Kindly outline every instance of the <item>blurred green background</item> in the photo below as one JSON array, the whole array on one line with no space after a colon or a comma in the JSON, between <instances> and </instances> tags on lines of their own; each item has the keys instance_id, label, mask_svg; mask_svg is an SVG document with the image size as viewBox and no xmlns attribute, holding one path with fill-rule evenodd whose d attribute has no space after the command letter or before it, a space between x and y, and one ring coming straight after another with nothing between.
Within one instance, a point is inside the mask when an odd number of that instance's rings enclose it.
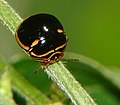
<instances>
[{"instance_id":1,"label":"blurred green background","mask_svg":"<svg viewBox=\"0 0 120 105\"><path fill-rule=\"evenodd\" d=\"M40 13L47 13L55 15L61 22L64 27L66 33L69 38L68 45L66 51L78 53L92 58L96 60L97 60L103 64L110 66L116 66L120 67L120 47L119 49L120 43L120 0L73 0L75 1L65 0L17 0L7 0L10 4L17 12L22 18L25 18L33 14ZM18 46L14 37L10 37L12 36L9 30L7 30L1 23L0 25L0 54L4 55L8 60L14 55L20 53L24 54L21 50L19 46Z\"/></svg>"}]
</instances>

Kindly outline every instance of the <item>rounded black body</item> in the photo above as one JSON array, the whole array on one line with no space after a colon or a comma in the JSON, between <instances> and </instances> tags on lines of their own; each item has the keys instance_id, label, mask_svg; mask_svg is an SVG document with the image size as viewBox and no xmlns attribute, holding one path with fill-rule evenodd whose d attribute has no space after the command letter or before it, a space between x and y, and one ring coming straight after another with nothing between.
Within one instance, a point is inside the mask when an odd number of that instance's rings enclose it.
<instances>
[{"instance_id":1,"label":"rounded black body","mask_svg":"<svg viewBox=\"0 0 120 105\"><path fill-rule=\"evenodd\" d=\"M31 57L40 62L44 64L45 65L56 62L56 61L60 60L60 59L63 55L64 50L66 46L67 41L67 37L66 37L65 33L61 24L56 17L53 16L48 14L37 14L32 16L31 16L26 19L21 23L16 32L16 38L19 45L23 48L25 52L31 56Z\"/></svg>"}]
</instances>

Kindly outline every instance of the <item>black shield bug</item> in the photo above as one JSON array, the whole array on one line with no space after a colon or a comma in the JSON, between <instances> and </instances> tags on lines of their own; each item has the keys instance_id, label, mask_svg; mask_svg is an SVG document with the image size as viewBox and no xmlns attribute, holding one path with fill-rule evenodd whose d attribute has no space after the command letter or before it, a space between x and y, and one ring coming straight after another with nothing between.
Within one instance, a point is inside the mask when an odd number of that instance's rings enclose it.
<instances>
[{"instance_id":1,"label":"black shield bug","mask_svg":"<svg viewBox=\"0 0 120 105\"><path fill-rule=\"evenodd\" d=\"M45 66L56 62L59 61L64 54L64 50L66 46L68 40L64 31L63 27L57 18L52 15L48 14L35 14L37 15L33 15L27 18L21 23L16 31L16 36L15 34L18 43L23 50L30 56L34 59L40 62L41 63Z\"/></svg>"}]
</instances>

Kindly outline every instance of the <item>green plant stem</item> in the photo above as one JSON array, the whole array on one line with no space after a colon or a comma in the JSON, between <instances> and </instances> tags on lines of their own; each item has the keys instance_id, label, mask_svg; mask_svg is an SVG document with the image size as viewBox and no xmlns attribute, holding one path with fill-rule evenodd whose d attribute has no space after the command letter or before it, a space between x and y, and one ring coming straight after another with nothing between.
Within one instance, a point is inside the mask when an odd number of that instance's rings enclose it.
<instances>
[{"instance_id":1,"label":"green plant stem","mask_svg":"<svg viewBox=\"0 0 120 105\"><path fill-rule=\"evenodd\" d=\"M55 65L50 65L46 71L47 73L56 84L57 82L57 84L62 90L66 92L69 97L71 98L72 102L76 105L96 105L95 103L91 98L86 92L74 78L71 74L64 66L60 60L59 62L54 64ZM54 71L53 69L54 67ZM59 68L61 69L58 69Z\"/></svg>"},{"instance_id":2,"label":"green plant stem","mask_svg":"<svg viewBox=\"0 0 120 105\"><path fill-rule=\"evenodd\" d=\"M3 24L7 26L8 29L9 27L9 29L13 34L14 36L16 29L22 20L19 15L14 11L16 10L13 10L5 0L0 0L0 20Z\"/></svg>"},{"instance_id":3,"label":"green plant stem","mask_svg":"<svg viewBox=\"0 0 120 105\"><path fill-rule=\"evenodd\" d=\"M74 78L71 74L64 66L61 62L57 62L59 63L56 63L52 65L50 65L46 71L50 78L52 78L53 81L63 90L64 90L69 97L75 105L96 105L96 104L93 100L85 91L80 85ZM8 4L8 3L3 0L0 0L0 18L2 22L3 23L8 27L13 34L14 34L16 29L21 21L22 20Z\"/></svg>"}]
</instances>

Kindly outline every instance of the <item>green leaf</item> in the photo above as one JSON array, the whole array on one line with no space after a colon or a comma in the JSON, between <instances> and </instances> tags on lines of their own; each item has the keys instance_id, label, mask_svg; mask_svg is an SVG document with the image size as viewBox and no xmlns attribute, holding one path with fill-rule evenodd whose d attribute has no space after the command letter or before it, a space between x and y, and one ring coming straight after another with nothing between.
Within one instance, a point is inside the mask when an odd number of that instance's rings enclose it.
<instances>
[{"instance_id":1,"label":"green leaf","mask_svg":"<svg viewBox=\"0 0 120 105\"><path fill-rule=\"evenodd\" d=\"M110 69L104 66L98 62L90 58L86 57L85 56L73 53L68 53L67 51L64 57L69 61L77 61L75 62L80 64L79 65L81 65L81 67L85 67L86 68L88 73L90 72L87 70L92 69L93 72L96 73L100 73L100 75L101 75L105 78L112 82L116 87L120 89L120 78L119 80L120 76L120 70L116 69ZM75 64L77 65L78 65L78 64Z\"/></svg>"},{"instance_id":2,"label":"green leaf","mask_svg":"<svg viewBox=\"0 0 120 105\"><path fill-rule=\"evenodd\" d=\"M82 85L87 91L95 100L98 104L103 105L113 105L114 102L114 105L119 105L120 101L120 95L119 97L120 91L119 87L120 77L120 69L112 68L108 68L104 66L98 62L92 59L78 54L72 53L70 53L66 52L65 55L63 62L65 62L65 64L70 70L72 74L73 74L77 81L79 81Z\"/></svg>"},{"instance_id":3,"label":"green leaf","mask_svg":"<svg viewBox=\"0 0 120 105\"><path fill-rule=\"evenodd\" d=\"M120 93L118 89L117 91L115 87L114 89L114 87L110 85L106 86L103 84L98 83L98 84L93 85L89 86L86 86L85 89L90 92L90 93L94 98L95 96L95 100L98 104L99 105L119 105L120 103L119 97L119 93ZM112 87L109 87L110 86Z\"/></svg>"}]
</instances>

